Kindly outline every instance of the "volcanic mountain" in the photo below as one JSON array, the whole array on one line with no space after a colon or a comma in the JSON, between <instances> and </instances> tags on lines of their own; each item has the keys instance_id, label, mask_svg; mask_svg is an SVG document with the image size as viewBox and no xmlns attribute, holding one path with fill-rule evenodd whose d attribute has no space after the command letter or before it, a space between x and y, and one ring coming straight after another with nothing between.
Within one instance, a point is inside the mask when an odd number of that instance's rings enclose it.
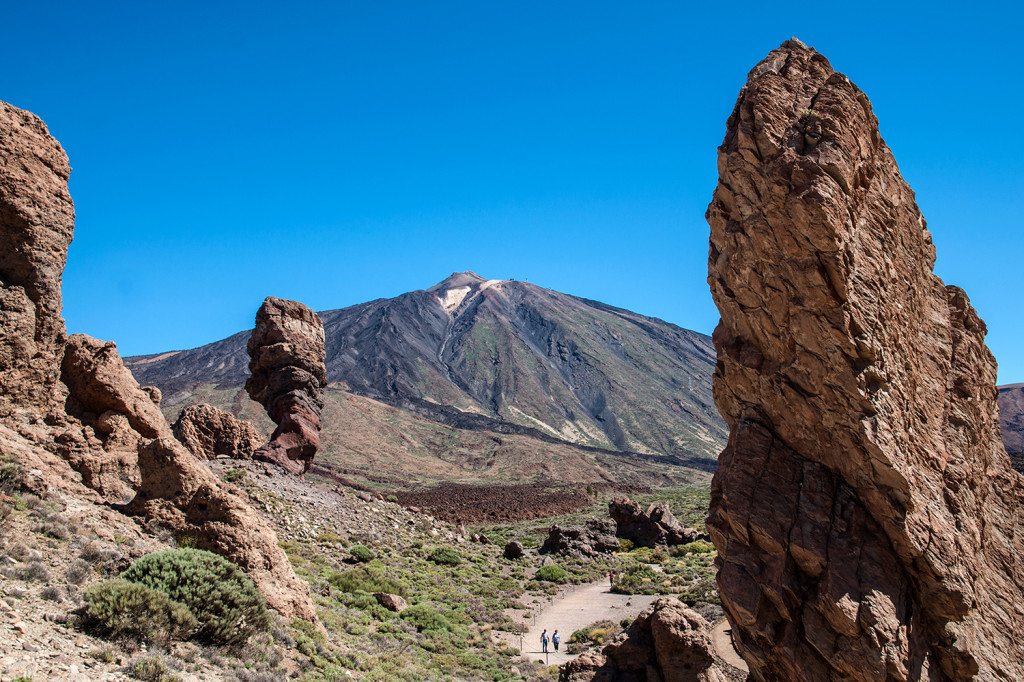
<instances>
[{"instance_id":1,"label":"volcanic mountain","mask_svg":"<svg viewBox=\"0 0 1024 682\"><path fill-rule=\"evenodd\" d=\"M460 464L475 457L482 433L506 446L515 440L536 459L541 451L564 463L621 453L620 461L711 466L724 442L724 428L713 405L710 384L715 358L709 337L654 318L514 280L487 280L471 272L460 272L427 289L320 313L326 330L329 386L324 418L325 443L335 448L335 461L380 459L378 474L395 473L388 447L416 450L442 426L446 435L425 449L446 459L461 450ZM188 403L211 401L260 423L259 411L251 408L241 389L248 375L246 344L250 331L194 349L128 358L127 364L141 383L160 387L171 418ZM586 472L562 472L553 477L587 481Z\"/></svg>"}]
</instances>

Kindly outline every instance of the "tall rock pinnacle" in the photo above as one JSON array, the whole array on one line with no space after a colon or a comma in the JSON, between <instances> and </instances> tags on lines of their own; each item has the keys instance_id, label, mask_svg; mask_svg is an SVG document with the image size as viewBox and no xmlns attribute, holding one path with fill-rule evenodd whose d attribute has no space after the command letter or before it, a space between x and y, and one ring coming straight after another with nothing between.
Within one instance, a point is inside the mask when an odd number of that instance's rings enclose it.
<instances>
[{"instance_id":1,"label":"tall rock pinnacle","mask_svg":"<svg viewBox=\"0 0 1024 682\"><path fill-rule=\"evenodd\" d=\"M272 462L293 473L302 474L308 469L319 446L320 414L323 407L323 390L327 383L325 360L325 334L322 320L311 310L299 302L267 297L258 311L255 328L248 342L250 376L245 387L252 399L262 404L273 421L278 425L269 442L253 454L254 458Z\"/></svg>"},{"instance_id":2,"label":"tall rock pinnacle","mask_svg":"<svg viewBox=\"0 0 1024 682\"><path fill-rule=\"evenodd\" d=\"M986 329L961 289L946 285L932 273L936 251L912 193L883 140L867 97L820 54L791 39L754 67L731 115L718 160L720 178L707 214L711 229L708 280L722 319L714 334L718 360L714 381L716 403L732 431L714 480L708 527L719 553L719 588L741 652L758 680L1024 680L1024 523L1024 488L1000 441L996 404L995 361L983 341Z\"/></svg>"}]
</instances>

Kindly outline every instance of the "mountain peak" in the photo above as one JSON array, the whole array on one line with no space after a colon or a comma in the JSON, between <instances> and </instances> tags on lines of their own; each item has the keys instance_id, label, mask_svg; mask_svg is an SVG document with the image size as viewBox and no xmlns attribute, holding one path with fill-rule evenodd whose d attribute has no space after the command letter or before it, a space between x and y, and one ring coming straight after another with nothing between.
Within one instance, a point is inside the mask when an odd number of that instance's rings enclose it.
<instances>
[{"instance_id":1,"label":"mountain peak","mask_svg":"<svg viewBox=\"0 0 1024 682\"><path fill-rule=\"evenodd\" d=\"M484 278L469 270L461 272L454 272L446 278L428 289L428 291L435 291L468 286L475 286L485 281Z\"/></svg>"}]
</instances>

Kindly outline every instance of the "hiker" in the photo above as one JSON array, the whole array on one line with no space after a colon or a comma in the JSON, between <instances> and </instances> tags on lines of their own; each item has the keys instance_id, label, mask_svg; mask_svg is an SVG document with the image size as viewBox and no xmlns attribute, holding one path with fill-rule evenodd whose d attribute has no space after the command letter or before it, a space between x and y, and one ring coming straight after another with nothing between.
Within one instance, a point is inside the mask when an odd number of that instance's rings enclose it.
<instances>
[{"instance_id":1,"label":"hiker","mask_svg":"<svg viewBox=\"0 0 1024 682\"><path fill-rule=\"evenodd\" d=\"M609 583L610 587L614 585L614 572L610 570L608 573Z\"/></svg>"},{"instance_id":2,"label":"hiker","mask_svg":"<svg viewBox=\"0 0 1024 682\"><path fill-rule=\"evenodd\" d=\"M548 653L548 644L549 640L546 628L544 629L541 634L542 653Z\"/></svg>"},{"instance_id":3,"label":"hiker","mask_svg":"<svg viewBox=\"0 0 1024 682\"><path fill-rule=\"evenodd\" d=\"M555 652L559 652L559 646L561 638L556 628L552 636L552 642L554 646Z\"/></svg>"}]
</instances>

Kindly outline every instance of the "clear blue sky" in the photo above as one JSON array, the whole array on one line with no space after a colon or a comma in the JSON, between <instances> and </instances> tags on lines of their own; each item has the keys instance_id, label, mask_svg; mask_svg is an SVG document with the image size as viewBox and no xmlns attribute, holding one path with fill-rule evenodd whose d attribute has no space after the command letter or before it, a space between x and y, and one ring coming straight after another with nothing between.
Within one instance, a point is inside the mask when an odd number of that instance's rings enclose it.
<instances>
[{"instance_id":1,"label":"clear blue sky","mask_svg":"<svg viewBox=\"0 0 1024 682\"><path fill-rule=\"evenodd\" d=\"M1024 381L1020 279L1024 242L1024 162L1021 13L1011 5L911 3L780 5L772 3L473 2L194 3L6 3L0 23L0 98L40 114L71 155L78 222L65 279L65 312L70 329L117 341L125 355L195 346L247 327L264 295L300 299L321 310L426 287L456 270L471 269L490 278L518 278L625 307L709 333L718 319L705 285L708 227L702 218L716 179L715 150L745 74L765 53L793 34L817 48L868 93L907 179L914 187L938 245L940 276L966 288L987 323L1003 382Z\"/></svg>"}]
</instances>

